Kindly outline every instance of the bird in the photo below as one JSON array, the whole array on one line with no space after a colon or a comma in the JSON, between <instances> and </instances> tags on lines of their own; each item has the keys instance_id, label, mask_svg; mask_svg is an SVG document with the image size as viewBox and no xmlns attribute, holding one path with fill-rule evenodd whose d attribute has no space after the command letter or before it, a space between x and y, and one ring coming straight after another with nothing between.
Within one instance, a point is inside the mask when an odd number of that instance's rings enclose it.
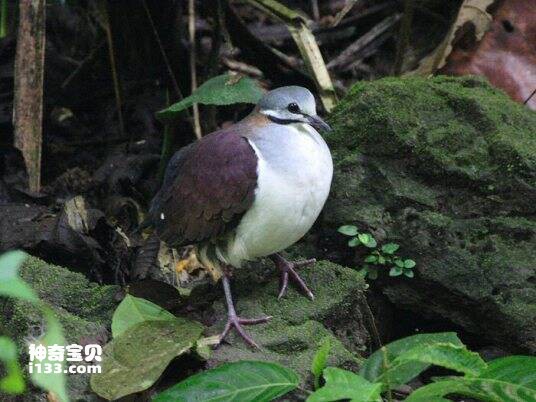
<instances>
[{"instance_id":1,"label":"bird","mask_svg":"<svg viewBox=\"0 0 536 402\"><path fill-rule=\"evenodd\" d=\"M201 264L220 273L227 306L227 322L219 338L221 344L231 329L235 329L249 346L259 347L242 326L266 323L272 317L242 318L236 312L232 295L230 281L234 271L248 261L269 257L281 273L279 298L284 297L290 279L313 301L314 295L305 282L298 274L297 268L315 264L315 259L293 262L284 258L281 252L302 238L316 221L328 197L333 175L333 164L330 151L321 133L331 130L330 126L317 115L314 95L307 88L296 86L285 86L266 92L249 115L236 123L208 134L176 152L169 161L161 187L150 204L149 215L159 239L172 247L192 245Z\"/></svg>"}]
</instances>

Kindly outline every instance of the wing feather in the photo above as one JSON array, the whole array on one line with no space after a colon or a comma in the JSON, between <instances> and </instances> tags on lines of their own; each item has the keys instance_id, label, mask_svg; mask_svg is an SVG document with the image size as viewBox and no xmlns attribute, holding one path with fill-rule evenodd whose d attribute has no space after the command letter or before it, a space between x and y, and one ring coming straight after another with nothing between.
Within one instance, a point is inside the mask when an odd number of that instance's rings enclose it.
<instances>
[{"instance_id":1,"label":"wing feather","mask_svg":"<svg viewBox=\"0 0 536 402\"><path fill-rule=\"evenodd\" d=\"M163 185L151 203L150 214L157 233L162 240L173 246L180 246L199 242L217 237L237 225L241 217L253 203L257 181L257 156L246 138L240 135L240 130L235 130L231 127L208 135L176 153L168 165Z\"/></svg>"}]
</instances>

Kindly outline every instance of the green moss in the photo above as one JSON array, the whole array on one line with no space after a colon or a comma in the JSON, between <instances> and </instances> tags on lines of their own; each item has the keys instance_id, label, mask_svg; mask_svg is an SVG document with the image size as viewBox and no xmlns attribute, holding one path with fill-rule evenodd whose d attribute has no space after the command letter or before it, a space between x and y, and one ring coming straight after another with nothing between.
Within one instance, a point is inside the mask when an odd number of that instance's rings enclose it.
<instances>
[{"instance_id":1,"label":"green moss","mask_svg":"<svg viewBox=\"0 0 536 402\"><path fill-rule=\"evenodd\" d=\"M442 317L508 347L511 343L536 352L535 302L536 250L536 113L513 101L482 79L471 77L440 77L428 78L390 78L355 84L329 119L334 129L327 139L335 160L335 172L331 195L323 213L323 233L332 233L337 243L344 244L335 229L342 224L356 224L360 229L383 232L387 240L399 242L401 254L417 261L415 280L391 279L380 288L394 303L435 318ZM348 255L345 249L340 258Z\"/></svg>"},{"instance_id":2,"label":"green moss","mask_svg":"<svg viewBox=\"0 0 536 402\"><path fill-rule=\"evenodd\" d=\"M372 82L361 82L353 86L348 95L338 106L329 120L336 129L327 139L333 148L346 148L364 151L367 155L401 157L410 155L416 159L420 168L434 174L441 174L446 171L471 180L486 180L496 179L501 175L523 174L536 166L536 140L533 129L536 125L536 113L528 113L523 106L509 101L505 94L492 88L484 81L473 77L457 78L439 76L431 79L413 78L402 79L388 78Z\"/></svg>"},{"instance_id":3,"label":"green moss","mask_svg":"<svg viewBox=\"0 0 536 402\"><path fill-rule=\"evenodd\" d=\"M114 297L119 288L115 286L100 286L87 280L82 274L69 271L65 268L47 263L39 259L30 256L20 270L20 275L37 293L41 300L45 301L53 308L64 327L65 336L68 341L78 343L85 337L94 338L106 333L106 329L110 324L112 315L117 303ZM7 300L1 305L2 313L1 322L7 333L20 342L26 337L39 336L42 332L42 319L38 310L30 304L16 300Z\"/></svg>"},{"instance_id":4,"label":"green moss","mask_svg":"<svg viewBox=\"0 0 536 402\"><path fill-rule=\"evenodd\" d=\"M244 317L273 316L272 320L265 324L245 328L264 349L252 351L235 333L231 333L229 340L231 344L222 346L215 351L212 358L214 364L226 361L234 361L242 359L255 359L276 361L293 368L302 374L303 379L307 378L312 359L324 337L331 338L333 350L330 356L330 363L337 366L350 366L355 368L362 359L356 354L365 349L369 337L361 313L361 306L364 301L363 292L365 285L362 275L354 270L324 261L320 261L313 267L304 268L299 272L315 294L315 300L311 301L297 291L290 285L286 296L278 301L278 282L275 276L257 280L247 271L237 272L233 285L233 291L237 312ZM224 303L220 300L215 303L215 315L221 319L208 332L215 333L221 331L225 322L226 313ZM254 264L249 268L257 270L265 265Z\"/></svg>"}]
</instances>

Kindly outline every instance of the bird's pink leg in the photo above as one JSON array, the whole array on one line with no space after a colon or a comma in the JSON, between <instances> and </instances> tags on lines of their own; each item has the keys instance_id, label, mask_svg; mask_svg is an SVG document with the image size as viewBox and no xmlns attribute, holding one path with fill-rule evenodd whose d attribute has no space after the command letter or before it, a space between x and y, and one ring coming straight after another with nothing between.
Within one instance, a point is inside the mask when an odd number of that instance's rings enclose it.
<instances>
[{"instance_id":1,"label":"bird's pink leg","mask_svg":"<svg viewBox=\"0 0 536 402\"><path fill-rule=\"evenodd\" d=\"M278 253L277 253L270 256L269 257L280 270L281 272L279 299L285 295L287 289L289 278L294 281L299 288L306 294L309 299L314 300L314 296L303 279L298 274L294 269L316 263L316 259L310 259L301 261L293 262L288 261Z\"/></svg>"},{"instance_id":2,"label":"bird's pink leg","mask_svg":"<svg viewBox=\"0 0 536 402\"><path fill-rule=\"evenodd\" d=\"M224 329L220 336L220 345L231 329L234 328L247 344L255 348L259 348L255 341L248 335L242 327L242 325L252 325L264 323L271 319L271 316L251 319L240 318L236 313L232 297L230 286L229 276L225 273L222 280L227 305L228 315L228 319Z\"/></svg>"}]
</instances>

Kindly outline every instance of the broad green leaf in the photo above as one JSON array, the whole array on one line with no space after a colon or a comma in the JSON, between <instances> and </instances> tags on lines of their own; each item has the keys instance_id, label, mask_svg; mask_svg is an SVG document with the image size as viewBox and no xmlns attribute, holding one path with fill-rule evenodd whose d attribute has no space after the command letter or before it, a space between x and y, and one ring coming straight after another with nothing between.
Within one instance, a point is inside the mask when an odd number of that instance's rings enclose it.
<instances>
[{"instance_id":1,"label":"broad green leaf","mask_svg":"<svg viewBox=\"0 0 536 402\"><path fill-rule=\"evenodd\" d=\"M0 296L11 297L37 303L39 302L38 298L34 291L18 276L18 270L26 258L26 254L21 251L10 251L0 255Z\"/></svg>"},{"instance_id":2,"label":"broad green leaf","mask_svg":"<svg viewBox=\"0 0 536 402\"><path fill-rule=\"evenodd\" d=\"M226 363L214 369L202 372L192 376L157 395L152 402L200 401L206 402L215 401L265 402L271 401L295 389L299 383L299 378L294 371L274 363L255 361L240 361L233 363Z\"/></svg>"},{"instance_id":3,"label":"broad green leaf","mask_svg":"<svg viewBox=\"0 0 536 402\"><path fill-rule=\"evenodd\" d=\"M31 379L34 384L47 391L51 392L61 401L69 401L66 388L66 376L63 371L64 366L63 362L58 362L49 360L49 356L39 363L46 364L51 364L51 367L55 367L54 364L60 364L61 368L60 372L45 373L34 370L31 375ZM45 318L46 326L45 336L38 341L44 346L59 345L66 345L61 325L59 321L56 317L54 311L47 306L42 305L42 310Z\"/></svg>"},{"instance_id":4,"label":"broad green leaf","mask_svg":"<svg viewBox=\"0 0 536 402\"><path fill-rule=\"evenodd\" d=\"M404 352L418 346L422 346L431 345L439 343L450 343L459 346L463 345L454 332L450 332L442 333L420 334L404 338L391 343L383 347L370 355L361 368L360 373L364 378L371 382L376 382L388 377L391 385L404 384L419 374L430 366L430 363L418 362L413 361L394 365L394 360Z\"/></svg>"},{"instance_id":5,"label":"broad green leaf","mask_svg":"<svg viewBox=\"0 0 536 402\"><path fill-rule=\"evenodd\" d=\"M118 306L114 313L111 326L112 330L112 334L114 338L118 336L130 327L141 322L146 321L173 320L177 318L171 313L157 305L147 300L129 295L127 295Z\"/></svg>"},{"instance_id":6,"label":"broad green leaf","mask_svg":"<svg viewBox=\"0 0 536 402\"><path fill-rule=\"evenodd\" d=\"M359 240L365 245L366 245L371 241L372 237L372 236L367 233L362 233L358 234L358 236Z\"/></svg>"},{"instance_id":7,"label":"broad green leaf","mask_svg":"<svg viewBox=\"0 0 536 402\"><path fill-rule=\"evenodd\" d=\"M212 78L206 81L189 96L165 109L157 113L158 119L168 119L173 117L178 113L196 103L208 105L228 105L238 103L249 103L256 104L263 95L263 91L256 81L246 76L236 78L228 74L224 74Z\"/></svg>"},{"instance_id":8,"label":"broad green leaf","mask_svg":"<svg viewBox=\"0 0 536 402\"><path fill-rule=\"evenodd\" d=\"M351 236L357 236L358 232L358 230L356 226L352 225L344 225L338 228L338 232L344 235Z\"/></svg>"},{"instance_id":9,"label":"broad green leaf","mask_svg":"<svg viewBox=\"0 0 536 402\"><path fill-rule=\"evenodd\" d=\"M395 259L395 262L394 260L395 265L401 268L404 268L404 262L400 259Z\"/></svg>"},{"instance_id":10,"label":"broad green leaf","mask_svg":"<svg viewBox=\"0 0 536 402\"><path fill-rule=\"evenodd\" d=\"M411 278L415 277L414 276L414 272L410 270L405 270L403 271L405 276Z\"/></svg>"},{"instance_id":11,"label":"broad green leaf","mask_svg":"<svg viewBox=\"0 0 536 402\"><path fill-rule=\"evenodd\" d=\"M0 360L4 365L6 373L5 377L0 379L0 391L9 394L19 394L25 391L25 384L21 369L18 360L18 354L16 344L9 338L1 335L0 340Z\"/></svg>"},{"instance_id":12,"label":"broad green leaf","mask_svg":"<svg viewBox=\"0 0 536 402\"><path fill-rule=\"evenodd\" d=\"M196 322L180 318L172 320L143 321L127 329L110 343L105 346L101 365L102 373L92 375L90 382L92 390L102 397L111 400L144 390L150 387L160 376L172 359L190 350L201 335L203 329L202 325Z\"/></svg>"},{"instance_id":13,"label":"broad green leaf","mask_svg":"<svg viewBox=\"0 0 536 402\"><path fill-rule=\"evenodd\" d=\"M402 268L398 267L392 267L389 272L389 275L392 277L400 276L403 272Z\"/></svg>"},{"instance_id":14,"label":"broad green leaf","mask_svg":"<svg viewBox=\"0 0 536 402\"><path fill-rule=\"evenodd\" d=\"M354 402L371 402L382 401L380 396L382 389L382 384L378 383L371 383L359 375L353 373L339 368L329 367L324 370L324 378L326 382L325 386L317 390L307 398L307 402L323 402L338 401L344 399L348 399Z\"/></svg>"},{"instance_id":15,"label":"broad green leaf","mask_svg":"<svg viewBox=\"0 0 536 402\"><path fill-rule=\"evenodd\" d=\"M482 371L478 377L453 377L427 385L414 391L405 401L410 402L427 402L433 397L441 397L451 394L458 394L486 401L497 402L505 402L536 401L536 357L526 356L510 356L491 361L486 369Z\"/></svg>"},{"instance_id":16,"label":"broad green leaf","mask_svg":"<svg viewBox=\"0 0 536 402\"><path fill-rule=\"evenodd\" d=\"M314 377L314 386L316 390L319 386L319 380L322 374L322 371L326 368L327 361L331 347L330 338L326 337L322 343L319 349L316 353L312 361L311 371Z\"/></svg>"},{"instance_id":17,"label":"broad green leaf","mask_svg":"<svg viewBox=\"0 0 536 402\"><path fill-rule=\"evenodd\" d=\"M351 247L356 247L360 244L362 243L360 241L356 236L348 241L348 246Z\"/></svg>"},{"instance_id":18,"label":"broad green leaf","mask_svg":"<svg viewBox=\"0 0 536 402\"><path fill-rule=\"evenodd\" d=\"M366 257L364 261L367 263L373 263L377 262L378 258L378 257L374 255L370 255Z\"/></svg>"},{"instance_id":19,"label":"broad green leaf","mask_svg":"<svg viewBox=\"0 0 536 402\"><path fill-rule=\"evenodd\" d=\"M395 243L389 243L382 246L382 252L388 254L393 254L399 249L399 245Z\"/></svg>"},{"instance_id":20,"label":"broad green leaf","mask_svg":"<svg viewBox=\"0 0 536 402\"><path fill-rule=\"evenodd\" d=\"M487 369L479 375L479 378L486 378L510 382L527 387L533 390L536 390L536 357L530 356L507 356L509 357L499 358L494 360L489 363Z\"/></svg>"},{"instance_id":21,"label":"broad green leaf","mask_svg":"<svg viewBox=\"0 0 536 402\"><path fill-rule=\"evenodd\" d=\"M377 242L371 235L369 240L365 245L366 247L371 248L375 248L377 246Z\"/></svg>"},{"instance_id":22,"label":"broad green leaf","mask_svg":"<svg viewBox=\"0 0 536 402\"><path fill-rule=\"evenodd\" d=\"M393 362L393 366L416 361L443 367L463 373L470 376L477 376L488 367L477 353L469 351L465 346L461 346L448 343L435 343L416 346L400 354Z\"/></svg>"},{"instance_id":23,"label":"broad green leaf","mask_svg":"<svg viewBox=\"0 0 536 402\"><path fill-rule=\"evenodd\" d=\"M487 402L523 402L536 401L536 390L520 385L505 381L484 378L464 377L450 377L450 380L444 380L429 384L414 391L404 402L428 402L434 398L442 397L453 394L466 396ZM534 375L534 371L530 374Z\"/></svg>"},{"instance_id":24,"label":"broad green leaf","mask_svg":"<svg viewBox=\"0 0 536 402\"><path fill-rule=\"evenodd\" d=\"M404 262L404 268L410 269L416 266L416 265L415 261L410 259L406 259Z\"/></svg>"}]
</instances>

